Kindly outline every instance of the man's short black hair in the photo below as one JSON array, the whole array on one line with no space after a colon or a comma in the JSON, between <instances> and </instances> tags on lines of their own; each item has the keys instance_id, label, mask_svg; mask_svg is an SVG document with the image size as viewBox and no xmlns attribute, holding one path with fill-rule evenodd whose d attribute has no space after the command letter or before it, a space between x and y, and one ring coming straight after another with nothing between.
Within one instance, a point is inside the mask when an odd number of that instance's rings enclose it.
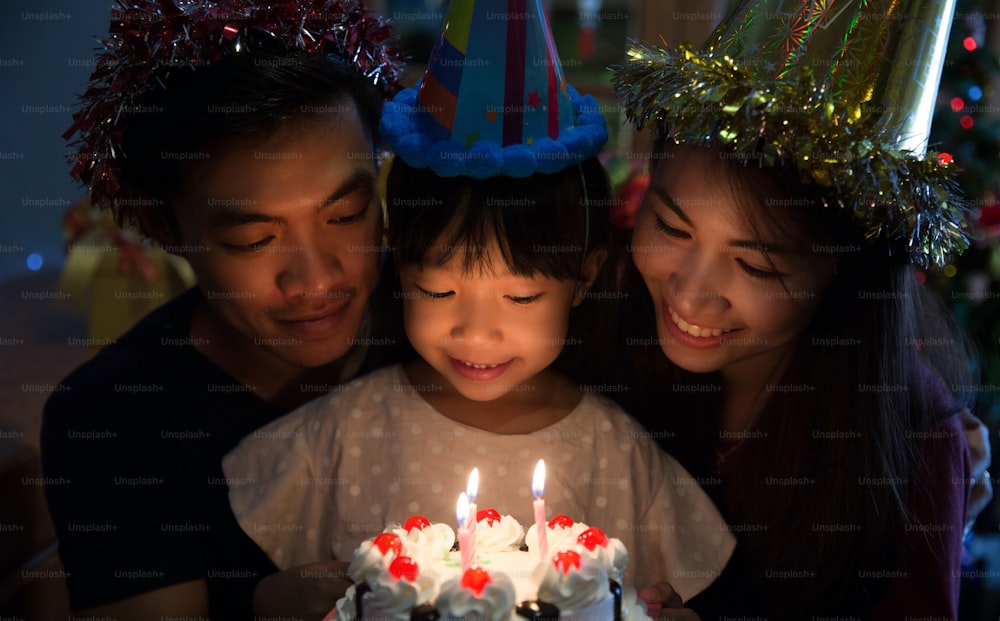
<instances>
[{"instance_id":1,"label":"man's short black hair","mask_svg":"<svg viewBox=\"0 0 1000 621\"><path fill-rule=\"evenodd\" d=\"M132 109L124 111L131 116L122 144L125 158L123 181L137 191L145 204L168 210L173 198L187 186L190 172L205 157L200 155L210 146L233 140L265 139L291 125L320 119L352 102L370 140L375 140L383 98L373 83L351 66L331 55L311 54L294 50L280 53L238 53L194 70L178 69L172 73L163 88L156 88ZM138 206L119 202L113 208L118 223L143 225L137 214Z\"/></svg>"}]
</instances>

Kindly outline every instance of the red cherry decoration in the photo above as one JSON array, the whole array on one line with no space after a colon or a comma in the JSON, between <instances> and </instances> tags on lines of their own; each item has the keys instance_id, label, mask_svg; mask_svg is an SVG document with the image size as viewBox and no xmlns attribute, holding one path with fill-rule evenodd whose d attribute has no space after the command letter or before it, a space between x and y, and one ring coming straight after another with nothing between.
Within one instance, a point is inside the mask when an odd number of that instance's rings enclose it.
<instances>
[{"instance_id":1,"label":"red cherry decoration","mask_svg":"<svg viewBox=\"0 0 1000 621\"><path fill-rule=\"evenodd\" d=\"M418 564L412 558L405 556L399 556L390 563L389 568L390 574L397 580L403 579L409 582L414 582L419 572Z\"/></svg>"},{"instance_id":2,"label":"red cherry decoration","mask_svg":"<svg viewBox=\"0 0 1000 621\"><path fill-rule=\"evenodd\" d=\"M478 511L476 517L477 523L486 519L488 526L493 526L494 523L501 521L501 516L497 510L489 508Z\"/></svg>"},{"instance_id":3,"label":"red cherry decoration","mask_svg":"<svg viewBox=\"0 0 1000 621\"><path fill-rule=\"evenodd\" d=\"M572 550L557 552L552 559L557 569L562 569L563 573L567 575L572 568L580 569L581 565L581 558L579 553Z\"/></svg>"},{"instance_id":4,"label":"red cherry decoration","mask_svg":"<svg viewBox=\"0 0 1000 621\"><path fill-rule=\"evenodd\" d=\"M421 531L431 525L430 521L426 517L419 515L413 515L408 518L404 524L404 529L409 533L415 528Z\"/></svg>"},{"instance_id":5,"label":"red cherry decoration","mask_svg":"<svg viewBox=\"0 0 1000 621\"><path fill-rule=\"evenodd\" d=\"M471 589L477 597L481 596L484 589L492 580L487 571L479 567L473 567L466 571L461 580L461 587Z\"/></svg>"},{"instance_id":6,"label":"red cherry decoration","mask_svg":"<svg viewBox=\"0 0 1000 621\"><path fill-rule=\"evenodd\" d=\"M549 520L548 527L554 529L558 527L568 528L573 526L574 522L570 517L564 514L559 514Z\"/></svg>"},{"instance_id":7,"label":"red cherry decoration","mask_svg":"<svg viewBox=\"0 0 1000 621\"><path fill-rule=\"evenodd\" d=\"M382 552L383 556L386 556L391 550L396 557L402 552L402 543L399 537L392 533L382 533L375 538L373 544L376 547Z\"/></svg>"},{"instance_id":8,"label":"red cherry decoration","mask_svg":"<svg viewBox=\"0 0 1000 621\"><path fill-rule=\"evenodd\" d=\"M608 539L604 532L598 528L592 527L586 530L579 535L577 541L589 550L592 551L598 546L605 547L608 543Z\"/></svg>"}]
</instances>

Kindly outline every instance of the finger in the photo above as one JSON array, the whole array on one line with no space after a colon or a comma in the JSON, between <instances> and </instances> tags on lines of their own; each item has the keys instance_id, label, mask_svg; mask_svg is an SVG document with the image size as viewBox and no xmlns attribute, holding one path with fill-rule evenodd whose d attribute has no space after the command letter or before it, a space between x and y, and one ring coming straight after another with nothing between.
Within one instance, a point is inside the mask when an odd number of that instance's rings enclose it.
<instances>
[{"instance_id":1,"label":"finger","mask_svg":"<svg viewBox=\"0 0 1000 621\"><path fill-rule=\"evenodd\" d=\"M989 472L985 471L979 476L973 479L973 483L968 506L968 514L970 521L974 521L979 514L990 502L993 496L993 489Z\"/></svg>"},{"instance_id":2,"label":"finger","mask_svg":"<svg viewBox=\"0 0 1000 621\"><path fill-rule=\"evenodd\" d=\"M651 586L647 586L638 593L638 597L643 600L648 604L660 604L665 607L680 608L684 605L682 599L674 590L670 584L664 581L660 581Z\"/></svg>"},{"instance_id":3,"label":"finger","mask_svg":"<svg viewBox=\"0 0 1000 621\"><path fill-rule=\"evenodd\" d=\"M973 473L978 476L989 466L991 461L989 437L989 431L979 419L967 411L962 411L962 420L965 433L972 457L973 467Z\"/></svg>"}]
</instances>

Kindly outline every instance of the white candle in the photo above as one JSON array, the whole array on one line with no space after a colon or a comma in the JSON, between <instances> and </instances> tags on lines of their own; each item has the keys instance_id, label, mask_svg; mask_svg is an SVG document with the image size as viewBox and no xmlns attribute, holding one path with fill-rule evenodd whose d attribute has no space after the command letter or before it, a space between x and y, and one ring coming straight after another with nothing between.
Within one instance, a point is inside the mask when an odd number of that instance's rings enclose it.
<instances>
[{"instance_id":1,"label":"white candle","mask_svg":"<svg viewBox=\"0 0 1000 621\"><path fill-rule=\"evenodd\" d=\"M477 506L476 502L478 494L479 480L479 473L478 468L474 468L471 473L468 481L466 493L469 501L469 514L468 523L471 534L471 538L470 546L472 550L472 563L475 563L476 534L478 522L477 517Z\"/></svg>"},{"instance_id":2,"label":"white candle","mask_svg":"<svg viewBox=\"0 0 1000 621\"><path fill-rule=\"evenodd\" d=\"M533 503L535 523L538 537L539 558L544 561L548 556L547 533L547 524L545 512L545 506L543 497L545 480L545 469L544 460L539 460L536 466L532 482L532 492L535 499Z\"/></svg>"},{"instance_id":3,"label":"white candle","mask_svg":"<svg viewBox=\"0 0 1000 621\"><path fill-rule=\"evenodd\" d=\"M457 535L458 539L460 554L462 576L471 567L473 555L471 533L468 527L469 505L467 493L463 492L459 496L456 508L456 514L458 525L458 531Z\"/></svg>"}]
</instances>

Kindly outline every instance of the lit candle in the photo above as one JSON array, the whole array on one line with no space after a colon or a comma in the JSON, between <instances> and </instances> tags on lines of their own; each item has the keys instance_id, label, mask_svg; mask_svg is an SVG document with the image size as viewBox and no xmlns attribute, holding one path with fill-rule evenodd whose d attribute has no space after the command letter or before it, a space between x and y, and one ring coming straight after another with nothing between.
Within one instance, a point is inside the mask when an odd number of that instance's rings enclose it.
<instances>
[{"instance_id":1,"label":"lit candle","mask_svg":"<svg viewBox=\"0 0 1000 621\"><path fill-rule=\"evenodd\" d=\"M468 481L466 493L468 497L469 505L469 523L471 526L471 530L475 531L475 527L477 522L477 507L476 502L478 494L479 478L479 473L478 468L474 468L471 473Z\"/></svg>"},{"instance_id":2,"label":"lit candle","mask_svg":"<svg viewBox=\"0 0 1000 621\"><path fill-rule=\"evenodd\" d=\"M469 514L468 523L471 534L472 562L475 563L476 534L478 521L477 518L477 508L476 501L478 493L479 479L479 473L478 468L474 468L471 473L468 481L466 493L469 501Z\"/></svg>"},{"instance_id":3,"label":"lit candle","mask_svg":"<svg viewBox=\"0 0 1000 621\"><path fill-rule=\"evenodd\" d=\"M532 482L532 492L535 499L533 503L535 523L536 526L540 560L547 558L548 549L547 542L547 525L545 511L545 506L543 497L545 481L545 469L544 460L540 459L536 466Z\"/></svg>"},{"instance_id":4,"label":"lit candle","mask_svg":"<svg viewBox=\"0 0 1000 621\"><path fill-rule=\"evenodd\" d=\"M473 555L471 533L468 527L469 509L468 495L464 492L459 496L456 508L456 514L458 525L458 539L460 554L462 576L471 567Z\"/></svg>"}]
</instances>

